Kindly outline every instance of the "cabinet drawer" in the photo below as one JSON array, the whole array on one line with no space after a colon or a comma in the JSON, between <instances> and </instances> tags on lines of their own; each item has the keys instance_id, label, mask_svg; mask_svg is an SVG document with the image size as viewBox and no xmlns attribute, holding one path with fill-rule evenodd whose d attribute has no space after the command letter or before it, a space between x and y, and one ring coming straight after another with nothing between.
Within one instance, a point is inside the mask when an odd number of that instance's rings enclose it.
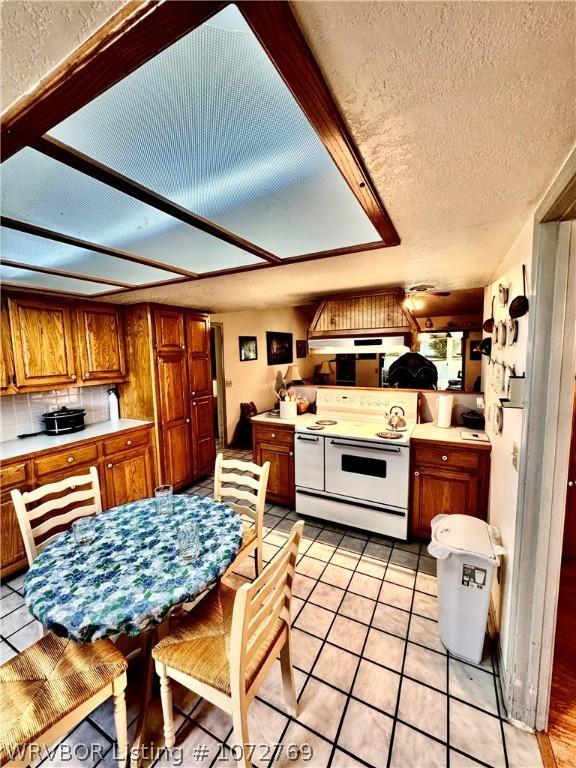
<instances>
[{"instance_id":1,"label":"cabinet drawer","mask_svg":"<svg viewBox=\"0 0 576 768\"><path fill-rule=\"evenodd\" d=\"M133 448L149 445L149 430L141 430L136 432L119 435L113 438L109 438L103 442L104 452L106 456Z\"/></svg>"},{"instance_id":2,"label":"cabinet drawer","mask_svg":"<svg viewBox=\"0 0 576 768\"><path fill-rule=\"evenodd\" d=\"M437 445L427 445L419 444L414 446L414 464L434 465L453 468L460 468L469 470L478 468L480 461L479 452L474 450L468 450L460 448L453 448L445 445L441 446Z\"/></svg>"},{"instance_id":3,"label":"cabinet drawer","mask_svg":"<svg viewBox=\"0 0 576 768\"><path fill-rule=\"evenodd\" d=\"M294 430L283 427L262 426L258 424L255 426L254 433L254 442L257 443L279 444L293 446L294 442Z\"/></svg>"},{"instance_id":4,"label":"cabinet drawer","mask_svg":"<svg viewBox=\"0 0 576 768\"><path fill-rule=\"evenodd\" d=\"M68 451L50 454L32 461L37 475L43 475L58 471L67 467L74 468L79 464L89 464L92 462L96 463L98 456L97 444L93 444L80 447L76 447L72 446Z\"/></svg>"},{"instance_id":5,"label":"cabinet drawer","mask_svg":"<svg viewBox=\"0 0 576 768\"><path fill-rule=\"evenodd\" d=\"M0 485L4 488L21 484L27 480L27 467L26 462L14 463L16 464L4 465L0 470Z\"/></svg>"}]
</instances>

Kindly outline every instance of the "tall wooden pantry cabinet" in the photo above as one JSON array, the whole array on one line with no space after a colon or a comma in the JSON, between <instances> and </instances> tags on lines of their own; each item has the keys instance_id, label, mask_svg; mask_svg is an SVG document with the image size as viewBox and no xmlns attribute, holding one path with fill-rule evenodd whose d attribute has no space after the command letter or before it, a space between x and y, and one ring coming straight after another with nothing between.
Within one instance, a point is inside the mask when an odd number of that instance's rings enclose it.
<instances>
[{"instance_id":1,"label":"tall wooden pantry cabinet","mask_svg":"<svg viewBox=\"0 0 576 768\"><path fill-rule=\"evenodd\" d=\"M156 425L159 482L172 484L178 490L212 471L215 458L215 449L210 351L210 323L207 315L185 309L156 305L137 305L124 308L126 349L130 372L128 382L121 386L121 414L130 418L153 418Z\"/></svg>"}]
</instances>

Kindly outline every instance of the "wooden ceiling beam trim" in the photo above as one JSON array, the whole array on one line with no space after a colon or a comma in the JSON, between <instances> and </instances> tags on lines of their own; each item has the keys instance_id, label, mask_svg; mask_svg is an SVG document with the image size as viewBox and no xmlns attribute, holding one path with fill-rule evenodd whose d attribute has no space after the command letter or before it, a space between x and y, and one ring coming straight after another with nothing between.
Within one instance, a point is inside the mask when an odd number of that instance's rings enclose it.
<instances>
[{"instance_id":1,"label":"wooden ceiling beam trim","mask_svg":"<svg viewBox=\"0 0 576 768\"><path fill-rule=\"evenodd\" d=\"M55 268L33 265L21 262L3 258L0 258L0 265L39 273L90 282L114 286L124 289L131 289L137 286L133 283L128 283L100 277L84 275Z\"/></svg>"},{"instance_id":2,"label":"wooden ceiling beam trim","mask_svg":"<svg viewBox=\"0 0 576 768\"><path fill-rule=\"evenodd\" d=\"M175 203L167 198L56 139L48 136L43 136L32 141L30 146L41 153L131 197L191 226L260 258L271 263L279 263L282 259L271 253L180 205Z\"/></svg>"},{"instance_id":3,"label":"wooden ceiling beam trim","mask_svg":"<svg viewBox=\"0 0 576 768\"><path fill-rule=\"evenodd\" d=\"M3 290L17 291L21 292L39 294L44 296L48 295L61 296L72 299L92 300L98 297L102 297L121 292L123 290L116 289L106 292L91 294L80 294L68 291L42 288L36 288L31 286L23 285L9 281L2 281L2 286Z\"/></svg>"},{"instance_id":4,"label":"wooden ceiling beam trim","mask_svg":"<svg viewBox=\"0 0 576 768\"><path fill-rule=\"evenodd\" d=\"M61 233L7 217L0 216L0 225L14 230L88 250L146 266L184 276L190 279L197 279L197 273L178 267L112 248Z\"/></svg>"},{"instance_id":5,"label":"wooden ceiling beam trim","mask_svg":"<svg viewBox=\"0 0 576 768\"><path fill-rule=\"evenodd\" d=\"M284 0L238 0L238 7L321 140L358 201L382 238L384 246L394 246L400 244L400 238L383 203L382 203L333 96L309 47L288 2Z\"/></svg>"},{"instance_id":6,"label":"wooden ceiling beam trim","mask_svg":"<svg viewBox=\"0 0 576 768\"><path fill-rule=\"evenodd\" d=\"M45 133L186 34L200 25L227 5L229 0L196 0L192 2L159 2L155 0L130 0L55 69L45 77L35 89L10 106L2 116L0 151L2 162L27 145L35 138Z\"/></svg>"}]
</instances>

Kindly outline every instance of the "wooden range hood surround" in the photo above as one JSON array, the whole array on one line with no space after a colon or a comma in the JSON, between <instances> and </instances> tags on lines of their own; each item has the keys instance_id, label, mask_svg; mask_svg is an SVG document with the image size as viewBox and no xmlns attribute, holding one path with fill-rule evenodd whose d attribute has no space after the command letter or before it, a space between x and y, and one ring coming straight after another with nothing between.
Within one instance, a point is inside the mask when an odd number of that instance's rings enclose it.
<instances>
[{"instance_id":1,"label":"wooden range hood surround","mask_svg":"<svg viewBox=\"0 0 576 768\"><path fill-rule=\"evenodd\" d=\"M360 337L378 336L407 335L414 337L418 331L418 326L413 315L403 304L405 296L404 291L398 291L342 296L336 296L323 299L315 314L309 330L309 339Z\"/></svg>"}]
</instances>

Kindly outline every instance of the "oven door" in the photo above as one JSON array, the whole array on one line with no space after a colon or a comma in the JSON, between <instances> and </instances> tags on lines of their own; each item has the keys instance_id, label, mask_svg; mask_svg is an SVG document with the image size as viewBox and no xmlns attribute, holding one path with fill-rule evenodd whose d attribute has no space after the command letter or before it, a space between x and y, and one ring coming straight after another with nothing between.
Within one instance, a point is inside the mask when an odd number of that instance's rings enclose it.
<instances>
[{"instance_id":1,"label":"oven door","mask_svg":"<svg viewBox=\"0 0 576 768\"><path fill-rule=\"evenodd\" d=\"M325 438L325 491L354 499L401 508L408 508L409 467L409 448L375 443Z\"/></svg>"},{"instance_id":2,"label":"oven door","mask_svg":"<svg viewBox=\"0 0 576 768\"><path fill-rule=\"evenodd\" d=\"M296 486L315 490L324 490L324 438L314 435L297 433L295 437L295 482Z\"/></svg>"}]
</instances>

